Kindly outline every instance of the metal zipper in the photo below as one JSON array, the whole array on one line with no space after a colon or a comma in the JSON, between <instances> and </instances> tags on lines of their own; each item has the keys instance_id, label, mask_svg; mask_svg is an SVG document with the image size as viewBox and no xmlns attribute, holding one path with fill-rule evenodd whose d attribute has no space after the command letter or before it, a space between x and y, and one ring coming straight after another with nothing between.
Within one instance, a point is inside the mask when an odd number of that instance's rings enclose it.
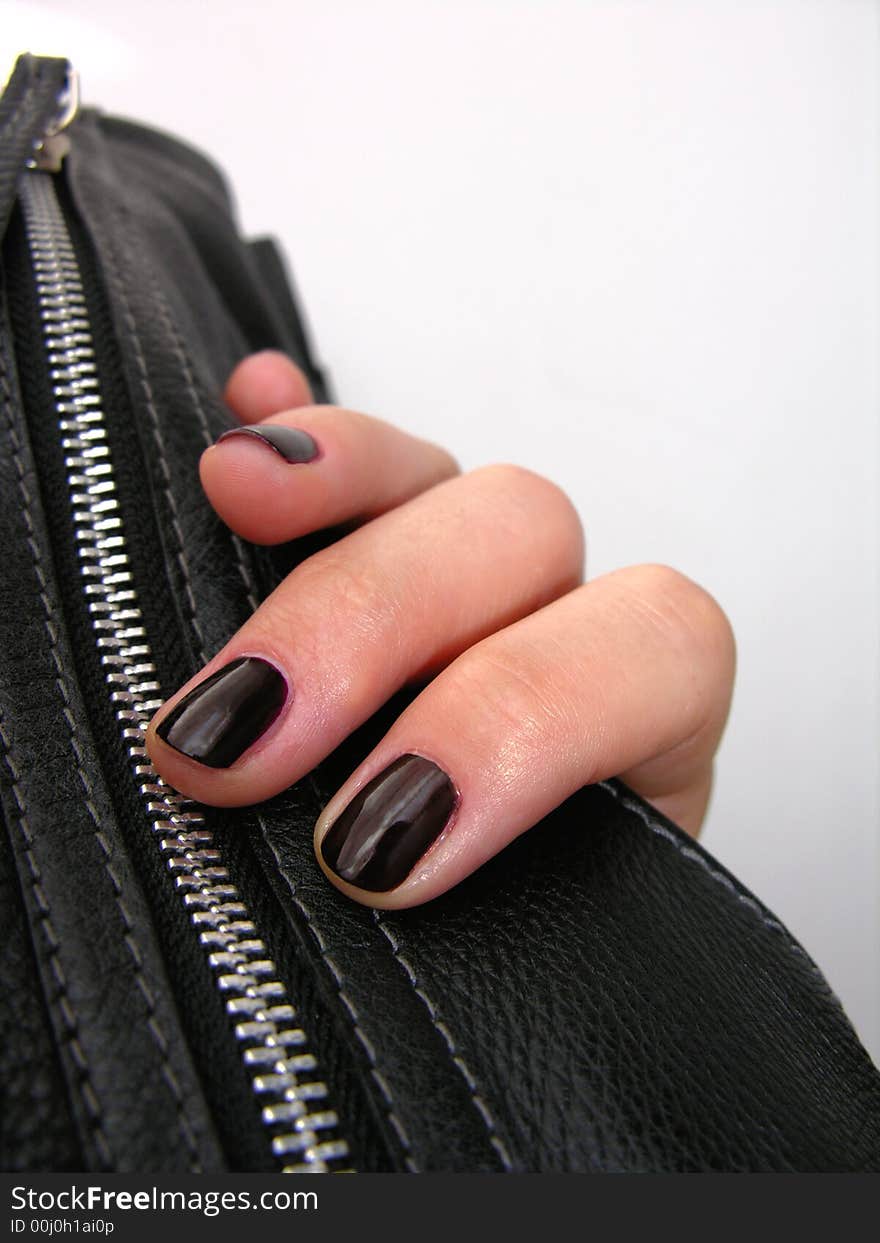
<instances>
[{"instance_id":1,"label":"metal zipper","mask_svg":"<svg viewBox=\"0 0 880 1243\"><path fill-rule=\"evenodd\" d=\"M162 703L156 670L131 571L95 362L94 344L78 262L50 173L59 171L66 148L61 132L75 112L75 84L71 81L56 123L35 151L30 171L21 177L20 198L35 278L46 353L62 444L84 591L109 694L150 831L212 971L254 1092L263 1100L262 1119L272 1151L286 1173L335 1172L349 1153L335 1112L321 1107L329 1094L304 1031L295 1026L296 1011L235 884L231 883L223 856L199 806L171 789L152 767L143 742L149 720Z\"/></svg>"}]
</instances>

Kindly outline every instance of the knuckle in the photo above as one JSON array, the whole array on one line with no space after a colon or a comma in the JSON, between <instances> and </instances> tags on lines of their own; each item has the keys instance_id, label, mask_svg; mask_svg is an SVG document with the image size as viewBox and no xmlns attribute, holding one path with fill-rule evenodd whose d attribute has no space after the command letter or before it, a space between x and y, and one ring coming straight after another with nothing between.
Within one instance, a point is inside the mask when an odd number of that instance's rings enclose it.
<instances>
[{"instance_id":1,"label":"knuckle","mask_svg":"<svg viewBox=\"0 0 880 1243\"><path fill-rule=\"evenodd\" d=\"M336 432L352 432L369 433L371 421L369 416L345 407L327 404L313 407L312 411L322 423L331 428Z\"/></svg>"},{"instance_id":2,"label":"knuckle","mask_svg":"<svg viewBox=\"0 0 880 1243\"><path fill-rule=\"evenodd\" d=\"M473 729L491 741L490 749L500 746L514 746L519 750L530 747L541 748L552 731L565 734L569 727L569 708L565 696L560 693L540 652L532 652L527 645L495 637L476 645L454 663L453 697L460 710L462 702L468 705L467 719Z\"/></svg>"},{"instance_id":3,"label":"knuckle","mask_svg":"<svg viewBox=\"0 0 880 1243\"><path fill-rule=\"evenodd\" d=\"M692 649L696 648L706 659L709 666L714 669L725 679L731 679L735 662L735 639L731 623L721 606L707 590L678 570L664 564L647 564L634 568L631 587L643 610L660 629Z\"/></svg>"},{"instance_id":4,"label":"knuckle","mask_svg":"<svg viewBox=\"0 0 880 1243\"><path fill-rule=\"evenodd\" d=\"M533 523L535 514L540 513L542 525L551 531L555 540L563 541L570 550L571 557L581 563L584 557L585 535L582 519L573 501L559 485L545 476L526 467L512 463L499 463L478 469L474 474L484 486L488 486L492 500L502 497L508 505L523 512L529 523Z\"/></svg>"},{"instance_id":5,"label":"knuckle","mask_svg":"<svg viewBox=\"0 0 880 1243\"><path fill-rule=\"evenodd\" d=\"M500 462L481 467L474 471L474 475L489 481L494 485L505 490L514 490L527 487L530 481L543 478L528 468L515 463L507 462Z\"/></svg>"},{"instance_id":6,"label":"knuckle","mask_svg":"<svg viewBox=\"0 0 880 1243\"><path fill-rule=\"evenodd\" d=\"M545 501L551 503L568 502L566 496L558 486L544 476L526 467L512 463L498 463L476 470L474 475L489 483L492 488L515 499L524 498L530 501Z\"/></svg>"},{"instance_id":7,"label":"knuckle","mask_svg":"<svg viewBox=\"0 0 880 1243\"><path fill-rule=\"evenodd\" d=\"M371 416L359 411L340 407L335 407L335 416L339 423L364 435L373 435L378 421Z\"/></svg>"},{"instance_id":8,"label":"knuckle","mask_svg":"<svg viewBox=\"0 0 880 1243\"><path fill-rule=\"evenodd\" d=\"M313 555L293 570L287 581L287 595L294 601L301 618L304 611L310 618L309 629L320 634L326 633L326 618L336 618L336 625L345 626L347 651L357 650L360 640L367 644L397 644L400 630L398 595L391 588L386 576L369 558L349 556L332 547Z\"/></svg>"}]
</instances>

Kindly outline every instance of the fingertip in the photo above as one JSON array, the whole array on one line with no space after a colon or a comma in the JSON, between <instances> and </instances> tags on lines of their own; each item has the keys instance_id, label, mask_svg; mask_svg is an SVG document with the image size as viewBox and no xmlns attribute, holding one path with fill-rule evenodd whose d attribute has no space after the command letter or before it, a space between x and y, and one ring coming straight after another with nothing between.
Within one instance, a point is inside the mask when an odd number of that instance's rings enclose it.
<instances>
[{"instance_id":1,"label":"fingertip","mask_svg":"<svg viewBox=\"0 0 880 1243\"><path fill-rule=\"evenodd\" d=\"M237 807L257 802L278 792L295 779L295 748L285 749L283 763L272 759L272 751L294 705L295 692L284 662L268 645L258 645L266 655L240 654L227 659L221 654L158 708L145 733L145 748L155 769L166 783L193 801L211 806Z\"/></svg>"},{"instance_id":2,"label":"fingertip","mask_svg":"<svg viewBox=\"0 0 880 1243\"><path fill-rule=\"evenodd\" d=\"M308 381L300 368L286 354L276 350L264 350L246 357L234 368L225 388L224 397L231 410L243 424L258 422L282 411L312 404L312 395Z\"/></svg>"},{"instance_id":3,"label":"fingertip","mask_svg":"<svg viewBox=\"0 0 880 1243\"><path fill-rule=\"evenodd\" d=\"M199 466L200 480L206 496L220 518L242 538L259 545L274 545L293 538L309 529L311 513L320 506L323 489L309 484L301 478L295 495L291 494L290 462L258 436L234 434L203 451Z\"/></svg>"}]
</instances>

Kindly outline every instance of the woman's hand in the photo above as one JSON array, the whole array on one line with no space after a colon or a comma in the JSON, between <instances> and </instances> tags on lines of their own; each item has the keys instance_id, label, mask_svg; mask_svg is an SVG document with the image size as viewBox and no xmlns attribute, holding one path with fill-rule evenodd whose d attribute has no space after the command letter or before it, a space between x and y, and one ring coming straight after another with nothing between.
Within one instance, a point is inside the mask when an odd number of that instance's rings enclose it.
<instances>
[{"instance_id":1,"label":"woman's hand","mask_svg":"<svg viewBox=\"0 0 880 1243\"><path fill-rule=\"evenodd\" d=\"M152 762L171 785L206 804L235 806L267 799L303 776L406 682L432 679L324 810L314 831L318 860L330 880L354 899L387 909L417 905L457 883L582 786L616 774L686 830L697 833L708 803L713 759L729 708L735 660L731 626L715 601L688 578L660 565L625 568L582 585L584 546L580 520L570 501L552 482L517 466L490 466L462 476L446 451L362 414L311 404L306 380L288 359L270 351L245 360L230 378L226 399L242 423L203 455L200 475L209 500L231 528L248 540L269 545L357 518L362 526L297 567L217 656L158 712L147 737Z\"/></svg>"}]
</instances>

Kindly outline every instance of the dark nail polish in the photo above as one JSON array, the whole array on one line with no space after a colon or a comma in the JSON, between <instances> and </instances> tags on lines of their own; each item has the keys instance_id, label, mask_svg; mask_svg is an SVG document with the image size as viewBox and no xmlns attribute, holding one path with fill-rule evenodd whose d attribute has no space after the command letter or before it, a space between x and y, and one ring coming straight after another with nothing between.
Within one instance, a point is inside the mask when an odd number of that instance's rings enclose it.
<instances>
[{"instance_id":1,"label":"dark nail polish","mask_svg":"<svg viewBox=\"0 0 880 1243\"><path fill-rule=\"evenodd\" d=\"M301 429L278 425L261 425L244 426L231 429L219 436L217 444L234 437L250 437L263 442L289 463L306 463L315 459L319 453L318 445L308 433Z\"/></svg>"},{"instance_id":2,"label":"dark nail polish","mask_svg":"<svg viewBox=\"0 0 880 1243\"><path fill-rule=\"evenodd\" d=\"M287 698L287 683L278 670L267 661L253 657L244 657L231 662L192 689L158 725L156 732L163 741L186 756L212 768L227 768L261 736L278 716Z\"/></svg>"},{"instance_id":3,"label":"dark nail polish","mask_svg":"<svg viewBox=\"0 0 880 1243\"><path fill-rule=\"evenodd\" d=\"M438 837L448 821L457 801L457 793L449 777L437 765L418 755L409 754L400 757L360 790L332 825L319 846L324 860L342 879L365 890L380 892L396 888L408 875L418 860Z\"/></svg>"}]
</instances>

